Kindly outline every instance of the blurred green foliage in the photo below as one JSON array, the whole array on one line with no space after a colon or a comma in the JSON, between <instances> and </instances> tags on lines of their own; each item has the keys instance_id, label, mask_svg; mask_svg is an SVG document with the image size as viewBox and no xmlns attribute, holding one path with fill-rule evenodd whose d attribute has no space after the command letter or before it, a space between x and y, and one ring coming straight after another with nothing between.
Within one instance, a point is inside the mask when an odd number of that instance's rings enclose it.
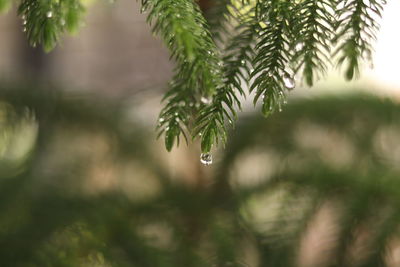
<instances>
[{"instance_id":1,"label":"blurred green foliage","mask_svg":"<svg viewBox=\"0 0 400 267\"><path fill-rule=\"evenodd\" d=\"M292 102L284 112L275 115L267 121L252 115L242 119L227 146L209 172L204 170L190 179L205 179L210 182L196 186L183 183L186 178L171 172L160 159L157 148L146 129L126 115L129 108L120 103L79 97L48 90L2 86L0 93L0 211L0 266L9 267L84 266L147 266L151 267L226 266L276 267L305 266L331 267L358 266L368 267L394 266L390 256L396 248L400 215L400 192L399 169L400 164L399 125L400 106L389 101L367 96L327 97Z\"/></svg>"}]
</instances>

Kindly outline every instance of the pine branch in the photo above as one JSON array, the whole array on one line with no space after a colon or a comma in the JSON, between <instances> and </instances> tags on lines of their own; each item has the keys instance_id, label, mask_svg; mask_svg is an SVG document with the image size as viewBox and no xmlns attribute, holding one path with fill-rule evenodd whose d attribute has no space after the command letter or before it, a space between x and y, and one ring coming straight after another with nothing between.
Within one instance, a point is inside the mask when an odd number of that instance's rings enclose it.
<instances>
[{"instance_id":1,"label":"pine branch","mask_svg":"<svg viewBox=\"0 0 400 267\"><path fill-rule=\"evenodd\" d=\"M64 31L75 32L79 26L81 18L85 10L79 0L61 0L57 1L35 0L23 0L19 6L18 13L23 20L24 30L26 33L30 44L35 47L37 45L42 45L45 51L51 51L56 45L60 38L60 36Z\"/></svg>"},{"instance_id":2,"label":"pine branch","mask_svg":"<svg viewBox=\"0 0 400 267\"><path fill-rule=\"evenodd\" d=\"M362 0L348 0L339 2L339 8L336 12L337 19L336 34L333 40L336 43L340 43L333 55L340 55L337 61L339 66L346 62L347 62L345 77L350 80L359 73L360 60L364 58L371 60L371 55L373 50L372 43L376 38L376 33L379 27L374 16L380 17L383 10L383 6L385 2L379 2L375 0L364 1Z\"/></svg>"},{"instance_id":3,"label":"pine branch","mask_svg":"<svg viewBox=\"0 0 400 267\"><path fill-rule=\"evenodd\" d=\"M266 1L259 1L257 4L256 22L258 23L259 40L257 41L256 54L252 63L254 67L250 77L254 79L250 88L250 92L256 91L254 105L262 95L262 112L266 117L278 109L280 111L285 101L285 91L288 89L293 89L294 85L293 75L289 65L292 54L290 48L293 41L291 34L292 25L292 11L296 5L291 1L279 1L270 0Z\"/></svg>"},{"instance_id":4,"label":"pine branch","mask_svg":"<svg viewBox=\"0 0 400 267\"><path fill-rule=\"evenodd\" d=\"M294 46L294 56L292 60L295 65L295 72L301 71L304 79L307 85L312 86L315 80L324 75L327 69L327 64L330 60L331 49L330 49L335 21L332 12L335 8L335 1L324 0L320 1L314 0L305 0L295 7L294 15L296 14L294 21L294 32L297 42Z\"/></svg>"},{"instance_id":5,"label":"pine branch","mask_svg":"<svg viewBox=\"0 0 400 267\"><path fill-rule=\"evenodd\" d=\"M143 11L149 11L148 18L149 23L153 23L153 31L160 35L170 50L172 57L176 62L177 66L175 75L171 84L170 91L166 94L164 99L169 101L160 114L160 123L158 127L161 135L165 131L165 142L167 150L171 150L176 140L178 144L180 135L185 133L185 128L190 128L190 121L188 115L196 112L201 99L206 99L211 98L222 84L221 68L216 46L206 25L206 22L199 9L198 5L191 0L142 0Z\"/></svg>"},{"instance_id":6,"label":"pine branch","mask_svg":"<svg viewBox=\"0 0 400 267\"><path fill-rule=\"evenodd\" d=\"M295 87L294 75L300 72L306 84L310 86L326 72L333 56L338 56L334 61L340 66L346 63L345 77L351 79L358 74L360 62L363 58L371 59L372 43L379 27L376 19L380 17L386 1L370 0L304 0L300 1L280 0L232 0L210 1L206 13L207 21L195 0L142 0L142 12L148 12L147 20L153 26L153 32L161 37L170 51L171 57L176 63L175 73L164 99L165 106L161 111L157 128L160 136L165 134L165 143L167 150L171 150L174 144L178 144L182 135L187 141L189 136L195 139L201 136L202 151L207 154L214 144L226 142L228 130L226 124L236 121L236 108L240 109L240 101L237 96L245 96L244 86L249 84L250 92L255 92L254 105L262 98L262 113L267 116L282 108L288 92ZM23 18L24 29L31 45L35 46L41 44L47 52L54 48L64 31L75 31L85 10L79 0L22 0L17 13ZM0 10L5 10L10 4L10 0L0 0ZM337 45L332 53L331 47Z\"/></svg>"},{"instance_id":7,"label":"pine branch","mask_svg":"<svg viewBox=\"0 0 400 267\"><path fill-rule=\"evenodd\" d=\"M228 42L223 59L224 86L218 89L216 94L210 104L202 106L195 122L196 127L194 132L194 136L201 135L201 147L203 153L208 153L214 144L222 143L225 144L227 140L227 132L226 123L233 125L237 118L237 114L235 107L241 108L241 104L238 96L244 96L243 84L247 81L250 74L249 69L249 65L251 60L254 55L254 43L256 32L253 28L252 24L247 22L246 17L253 11L251 10L242 14L236 13L239 24L235 30L236 34Z\"/></svg>"}]
</instances>

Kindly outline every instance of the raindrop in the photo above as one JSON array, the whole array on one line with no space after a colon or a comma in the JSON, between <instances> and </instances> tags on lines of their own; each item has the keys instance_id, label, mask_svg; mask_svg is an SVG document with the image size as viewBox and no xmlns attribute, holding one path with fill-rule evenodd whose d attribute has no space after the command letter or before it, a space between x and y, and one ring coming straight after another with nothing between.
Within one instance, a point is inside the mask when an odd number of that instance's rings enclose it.
<instances>
[{"instance_id":1,"label":"raindrop","mask_svg":"<svg viewBox=\"0 0 400 267\"><path fill-rule=\"evenodd\" d=\"M166 120L162 117L160 117L159 120L160 123L164 122Z\"/></svg>"},{"instance_id":2,"label":"raindrop","mask_svg":"<svg viewBox=\"0 0 400 267\"><path fill-rule=\"evenodd\" d=\"M144 6L142 7L141 7L140 11L141 13L145 13L146 12L146 8Z\"/></svg>"},{"instance_id":3,"label":"raindrop","mask_svg":"<svg viewBox=\"0 0 400 267\"><path fill-rule=\"evenodd\" d=\"M279 108L279 112L282 112L282 108L280 106Z\"/></svg>"},{"instance_id":4,"label":"raindrop","mask_svg":"<svg viewBox=\"0 0 400 267\"><path fill-rule=\"evenodd\" d=\"M175 111L174 116L178 116L179 115L177 111L176 113Z\"/></svg>"},{"instance_id":5,"label":"raindrop","mask_svg":"<svg viewBox=\"0 0 400 267\"><path fill-rule=\"evenodd\" d=\"M209 165L212 164L213 159L212 158L212 154L210 153L202 153L200 157L200 162L205 165Z\"/></svg>"},{"instance_id":6,"label":"raindrop","mask_svg":"<svg viewBox=\"0 0 400 267\"><path fill-rule=\"evenodd\" d=\"M286 88L290 90L294 88L295 86L295 82L293 78L288 75L285 75L283 78L284 84Z\"/></svg>"},{"instance_id":7,"label":"raindrop","mask_svg":"<svg viewBox=\"0 0 400 267\"><path fill-rule=\"evenodd\" d=\"M244 65L245 65L246 61L245 63L245 60L241 60L241 64Z\"/></svg>"},{"instance_id":8,"label":"raindrop","mask_svg":"<svg viewBox=\"0 0 400 267\"><path fill-rule=\"evenodd\" d=\"M22 25L26 25L27 23L27 21L25 20L23 20Z\"/></svg>"},{"instance_id":9,"label":"raindrop","mask_svg":"<svg viewBox=\"0 0 400 267\"><path fill-rule=\"evenodd\" d=\"M52 11L48 11L46 14L47 19L48 18L52 18L53 16L53 15Z\"/></svg>"},{"instance_id":10,"label":"raindrop","mask_svg":"<svg viewBox=\"0 0 400 267\"><path fill-rule=\"evenodd\" d=\"M210 97L203 97L205 96L201 97L200 101L204 104L208 105L209 104L212 102L212 98Z\"/></svg>"}]
</instances>

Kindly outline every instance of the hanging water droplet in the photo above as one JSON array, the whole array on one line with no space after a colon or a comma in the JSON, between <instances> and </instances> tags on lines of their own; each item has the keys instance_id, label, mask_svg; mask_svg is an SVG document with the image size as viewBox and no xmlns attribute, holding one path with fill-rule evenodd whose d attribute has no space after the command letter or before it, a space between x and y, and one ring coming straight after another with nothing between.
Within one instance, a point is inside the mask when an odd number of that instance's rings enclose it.
<instances>
[{"instance_id":1,"label":"hanging water droplet","mask_svg":"<svg viewBox=\"0 0 400 267\"><path fill-rule=\"evenodd\" d=\"M25 20L23 20L22 25L26 25L27 23L27 21Z\"/></svg>"},{"instance_id":2,"label":"hanging water droplet","mask_svg":"<svg viewBox=\"0 0 400 267\"><path fill-rule=\"evenodd\" d=\"M208 105L209 104L212 102L212 98L210 97L203 97L205 96L201 97L200 101L204 104Z\"/></svg>"},{"instance_id":3,"label":"hanging water droplet","mask_svg":"<svg viewBox=\"0 0 400 267\"><path fill-rule=\"evenodd\" d=\"M291 77L289 75L285 75L283 78L284 84L286 88L290 90L294 88L295 86L295 80Z\"/></svg>"},{"instance_id":4,"label":"hanging water droplet","mask_svg":"<svg viewBox=\"0 0 400 267\"><path fill-rule=\"evenodd\" d=\"M282 108L280 106L279 108L279 112L282 112Z\"/></svg>"},{"instance_id":5,"label":"hanging water droplet","mask_svg":"<svg viewBox=\"0 0 400 267\"><path fill-rule=\"evenodd\" d=\"M286 104L288 103L286 99L283 101L283 104L287 105Z\"/></svg>"},{"instance_id":6,"label":"hanging water droplet","mask_svg":"<svg viewBox=\"0 0 400 267\"><path fill-rule=\"evenodd\" d=\"M46 14L47 19L48 18L52 18L53 16L53 15L52 11L48 11Z\"/></svg>"},{"instance_id":7,"label":"hanging water droplet","mask_svg":"<svg viewBox=\"0 0 400 267\"><path fill-rule=\"evenodd\" d=\"M245 65L246 61L245 63L245 60L241 60L241 64L244 65Z\"/></svg>"},{"instance_id":8,"label":"hanging water droplet","mask_svg":"<svg viewBox=\"0 0 400 267\"><path fill-rule=\"evenodd\" d=\"M200 162L205 165L209 165L212 164L213 159L212 158L212 154L210 153L202 153L200 156Z\"/></svg>"},{"instance_id":9,"label":"hanging water droplet","mask_svg":"<svg viewBox=\"0 0 400 267\"><path fill-rule=\"evenodd\" d=\"M179 115L177 111L176 113L175 111L174 116L178 116Z\"/></svg>"},{"instance_id":10,"label":"hanging water droplet","mask_svg":"<svg viewBox=\"0 0 400 267\"><path fill-rule=\"evenodd\" d=\"M160 123L164 122L166 120L162 117L160 117L159 120Z\"/></svg>"},{"instance_id":11,"label":"hanging water droplet","mask_svg":"<svg viewBox=\"0 0 400 267\"><path fill-rule=\"evenodd\" d=\"M146 12L146 8L144 6L142 7L141 7L140 11L141 13L145 13Z\"/></svg>"},{"instance_id":12,"label":"hanging water droplet","mask_svg":"<svg viewBox=\"0 0 400 267\"><path fill-rule=\"evenodd\" d=\"M229 124L233 124L232 120L230 119L228 119Z\"/></svg>"},{"instance_id":13,"label":"hanging water droplet","mask_svg":"<svg viewBox=\"0 0 400 267\"><path fill-rule=\"evenodd\" d=\"M26 15L22 15L21 19L22 17L22 20L26 20Z\"/></svg>"},{"instance_id":14,"label":"hanging water droplet","mask_svg":"<svg viewBox=\"0 0 400 267\"><path fill-rule=\"evenodd\" d=\"M27 30L27 28L25 27L23 27L23 32L26 32Z\"/></svg>"}]
</instances>

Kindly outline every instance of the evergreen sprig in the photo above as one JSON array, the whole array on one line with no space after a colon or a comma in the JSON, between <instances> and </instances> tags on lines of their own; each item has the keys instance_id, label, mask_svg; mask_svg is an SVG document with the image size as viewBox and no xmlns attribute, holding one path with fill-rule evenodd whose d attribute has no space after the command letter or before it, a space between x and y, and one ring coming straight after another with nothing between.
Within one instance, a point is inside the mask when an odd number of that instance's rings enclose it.
<instances>
[{"instance_id":1,"label":"evergreen sprig","mask_svg":"<svg viewBox=\"0 0 400 267\"><path fill-rule=\"evenodd\" d=\"M55 1L41 0L23 0L19 6L18 13L21 17L23 21L23 26L30 44L35 47L37 45L43 45L44 51L51 51L56 45L59 40L60 36L64 31L75 32L78 28L83 14L85 10L83 6L79 0L59 0Z\"/></svg>"},{"instance_id":2,"label":"evergreen sprig","mask_svg":"<svg viewBox=\"0 0 400 267\"><path fill-rule=\"evenodd\" d=\"M201 139L203 153L210 152L213 145L227 140L227 124L234 123L241 100L237 97L245 96L247 86L249 93L254 92L254 104L262 98L262 113L267 116L282 108L287 94L295 85L294 76L300 74L307 85L312 86L317 79L322 78L331 63L339 66L346 64L345 75L346 79L352 79L358 74L361 60L365 58L370 59L373 50L372 45L379 27L377 20L381 15L386 1L374 0L237 0L209 1L212 7L203 14L196 0L141 0L142 12L147 12L147 21L153 26L153 32L161 37L170 51L171 58L176 64L175 72L164 99L165 106L161 111L157 128L160 135L165 134L165 143L167 150L171 150L174 144L178 144L181 136ZM30 45L42 44L45 50L51 50L65 30L71 31L76 30L84 10L80 0L21 0L18 12L23 19ZM0 9L4 9L11 4L9 0L0 0Z\"/></svg>"},{"instance_id":3,"label":"evergreen sprig","mask_svg":"<svg viewBox=\"0 0 400 267\"><path fill-rule=\"evenodd\" d=\"M289 65L289 61L292 54L290 50L291 45L292 13L293 5L292 1L259 1L257 4L255 18L258 26L259 39L256 46L256 53L252 63L254 67L250 77L254 79L250 88L250 92L255 91L254 103L256 103L261 95L263 100L262 109L263 114L267 116L274 112L277 108L280 110L285 98L285 86L289 89L293 89L294 85L293 75Z\"/></svg>"},{"instance_id":4,"label":"evergreen sprig","mask_svg":"<svg viewBox=\"0 0 400 267\"><path fill-rule=\"evenodd\" d=\"M201 146L202 152L209 152L215 142L217 145L220 140L224 144L227 139L227 131L226 124L233 125L237 117L237 113L235 107L241 109L241 103L238 96L245 96L245 92L243 88L250 74L247 66L254 55L254 38L255 32L252 25L248 23L247 16L252 13L252 8L246 12L240 12L235 6L231 5L229 14L239 23L236 27L237 34L230 37L227 45L224 49L223 64L223 81L224 85L218 89L212 101L207 105L202 105L195 122L194 137L201 136Z\"/></svg>"},{"instance_id":5,"label":"evergreen sprig","mask_svg":"<svg viewBox=\"0 0 400 267\"><path fill-rule=\"evenodd\" d=\"M301 38L294 44L294 55L293 59L295 66L295 72L301 71L304 79L307 85L312 86L314 82L319 76L323 76L327 69L327 65L330 61L330 55L331 53L330 44L333 37L333 27L335 24L334 17L331 10L335 10L335 1L330 1L324 0L320 1L310 0L305 0L295 7L295 22L294 33L299 33L298 37Z\"/></svg>"},{"instance_id":6,"label":"evergreen sprig","mask_svg":"<svg viewBox=\"0 0 400 267\"><path fill-rule=\"evenodd\" d=\"M387 1L380 1L380 2L373 0L366 1L360 0L348 0L346 1L340 1L338 5L339 7L336 12L337 19L336 26L336 34L333 40L334 42L339 44L334 54L339 56L337 63L339 66L346 62L347 62L345 77L350 80L359 73L360 59L365 58L371 60L371 55L373 50L372 45L372 41L376 39L376 31L380 28L375 17L381 17L384 5Z\"/></svg>"},{"instance_id":7,"label":"evergreen sprig","mask_svg":"<svg viewBox=\"0 0 400 267\"><path fill-rule=\"evenodd\" d=\"M162 111L161 111L158 128L161 133L165 132L165 142L167 150L171 150L176 140L178 144L181 133L185 136L185 129L190 127L190 114L198 109L201 101L207 104L217 90L222 84L221 65L216 46L212 38L206 22L198 6L195 2L186 0L144 0L142 3L142 11L149 11L148 18L149 23L153 24L153 31L161 36L171 52L171 56L176 62L177 66L175 71L176 73L170 85L170 91L166 94L164 100L168 102Z\"/></svg>"}]
</instances>

